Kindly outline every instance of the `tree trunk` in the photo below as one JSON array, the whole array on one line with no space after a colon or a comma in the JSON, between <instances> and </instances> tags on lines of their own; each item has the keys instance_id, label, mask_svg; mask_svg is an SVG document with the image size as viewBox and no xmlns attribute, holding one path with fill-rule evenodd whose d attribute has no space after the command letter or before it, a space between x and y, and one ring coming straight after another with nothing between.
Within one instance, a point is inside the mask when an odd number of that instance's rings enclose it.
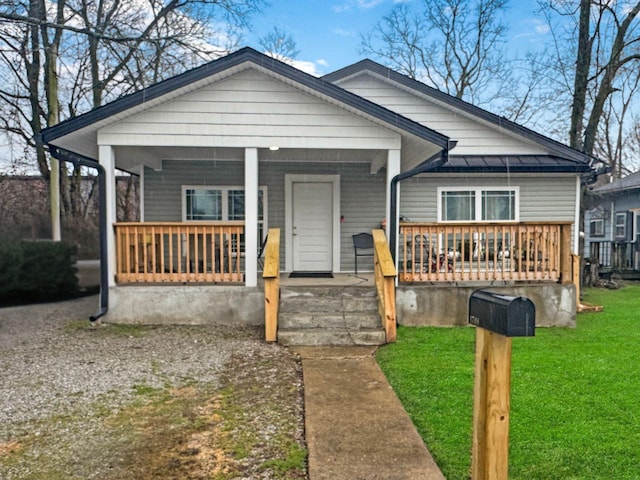
<instances>
[{"instance_id":1,"label":"tree trunk","mask_svg":"<svg viewBox=\"0 0 640 480\"><path fill-rule=\"evenodd\" d=\"M581 151L583 144L582 136L583 128L583 121L586 104L586 97L591 58L591 54L592 42L589 37L590 29L590 14L591 0L581 0L580 7L578 48L576 56L576 69L574 83L573 101L571 112L570 141L570 146Z\"/></svg>"}]
</instances>

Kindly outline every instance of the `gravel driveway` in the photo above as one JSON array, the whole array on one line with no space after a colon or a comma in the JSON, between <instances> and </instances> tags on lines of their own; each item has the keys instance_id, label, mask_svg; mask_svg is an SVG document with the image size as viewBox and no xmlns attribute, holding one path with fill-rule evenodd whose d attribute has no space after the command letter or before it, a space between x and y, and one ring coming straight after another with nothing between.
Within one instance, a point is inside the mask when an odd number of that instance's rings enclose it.
<instances>
[{"instance_id":1,"label":"gravel driveway","mask_svg":"<svg viewBox=\"0 0 640 480\"><path fill-rule=\"evenodd\" d=\"M298 359L285 348L264 343L259 329L208 327L181 327L131 328L108 325L89 329L87 318L97 307L97 297L88 297L66 302L0 309L0 369L2 376L0 387L0 479L39 478L43 463L54 464L61 478L144 478L142 474L134 476L121 466L123 437L105 430L105 418L112 418L137 400L141 391L164 390L206 385L209 391L232 387L234 391L253 392L254 398L244 398L255 411L249 420L252 433L261 437L243 460L234 478L282 478L263 466L271 439L287 434L304 449L301 370ZM288 478L305 478L302 473Z\"/></svg>"}]
</instances>

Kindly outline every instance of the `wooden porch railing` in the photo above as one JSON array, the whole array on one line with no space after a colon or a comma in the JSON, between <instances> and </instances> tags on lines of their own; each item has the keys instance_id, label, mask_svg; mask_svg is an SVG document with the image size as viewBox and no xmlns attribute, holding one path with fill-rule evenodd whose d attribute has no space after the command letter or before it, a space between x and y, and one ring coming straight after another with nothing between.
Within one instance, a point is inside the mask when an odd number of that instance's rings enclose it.
<instances>
[{"instance_id":1,"label":"wooden porch railing","mask_svg":"<svg viewBox=\"0 0 640 480\"><path fill-rule=\"evenodd\" d=\"M278 317L280 298L280 262L279 258L280 244L280 229L274 228L268 230L267 243L265 249L263 274L264 284L265 306L265 341L274 343L277 339Z\"/></svg>"},{"instance_id":2,"label":"wooden porch railing","mask_svg":"<svg viewBox=\"0 0 640 480\"><path fill-rule=\"evenodd\" d=\"M400 280L414 282L493 281L553 281L565 283L572 283L571 230L571 223L449 223L445 224L427 223L400 223L399 256Z\"/></svg>"},{"instance_id":3,"label":"wooden porch railing","mask_svg":"<svg viewBox=\"0 0 640 480\"><path fill-rule=\"evenodd\" d=\"M177 282L181 283L204 282L243 282L243 247L244 222L205 222L173 223L169 222L155 223L115 223L117 258L116 283L142 282Z\"/></svg>"},{"instance_id":4,"label":"wooden porch railing","mask_svg":"<svg viewBox=\"0 0 640 480\"><path fill-rule=\"evenodd\" d=\"M386 343L396 342L396 316L395 293L395 279L397 274L390 251L385 234L383 230L372 230L374 245L374 265L375 281L377 292L379 314L382 320L386 335Z\"/></svg>"}]
</instances>

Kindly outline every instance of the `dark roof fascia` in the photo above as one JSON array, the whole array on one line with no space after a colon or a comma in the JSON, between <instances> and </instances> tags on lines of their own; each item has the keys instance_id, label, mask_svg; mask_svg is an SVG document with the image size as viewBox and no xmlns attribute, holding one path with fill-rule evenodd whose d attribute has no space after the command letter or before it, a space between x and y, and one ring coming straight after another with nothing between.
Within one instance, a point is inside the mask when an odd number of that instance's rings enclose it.
<instances>
[{"instance_id":1,"label":"dark roof fascia","mask_svg":"<svg viewBox=\"0 0 640 480\"><path fill-rule=\"evenodd\" d=\"M48 143L56 139L131 108L137 106L212 75L214 75L246 62L251 62L343 103L396 127L445 149L450 147L449 137L341 88L334 84L301 71L276 59L264 55L248 46L235 52L126 96L105 105L46 129L42 133L43 143Z\"/></svg>"},{"instance_id":2,"label":"dark roof fascia","mask_svg":"<svg viewBox=\"0 0 640 480\"><path fill-rule=\"evenodd\" d=\"M449 155L449 161L432 172L449 173L562 173L582 174L592 172L591 167L584 163L578 163L562 158L550 155L512 155L494 156L468 155L464 156L458 155ZM538 160L545 158L552 162L541 164ZM492 162L487 162L488 157ZM463 166L458 162L463 161Z\"/></svg>"},{"instance_id":3,"label":"dark roof fascia","mask_svg":"<svg viewBox=\"0 0 640 480\"><path fill-rule=\"evenodd\" d=\"M321 78L332 83L367 70L448 105L531 140L550 149L556 153L571 160L591 164L595 162L601 162L597 158L589 156L577 150L527 128L503 117L490 112L418 81L369 59L365 59L326 75Z\"/></svg>"}]
</instances>

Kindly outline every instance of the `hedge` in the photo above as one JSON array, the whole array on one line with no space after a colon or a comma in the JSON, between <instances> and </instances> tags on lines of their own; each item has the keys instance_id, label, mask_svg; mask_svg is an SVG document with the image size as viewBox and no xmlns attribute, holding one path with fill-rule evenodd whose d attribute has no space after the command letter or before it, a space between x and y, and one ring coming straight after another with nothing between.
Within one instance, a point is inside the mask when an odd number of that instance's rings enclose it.
<instances>
[{"instance_id":1,"label":"hedge","mask_svg":"<svg viewBox=\"0 0 640 480\"><path fill-rule=\"evenodd\" d=\"M78 293L79 288L75 265L77 249L75 246L60 242L40 241L7 242L0 239L0 304L53 301L71 297Z\"/></svg>"}]
</instances>

